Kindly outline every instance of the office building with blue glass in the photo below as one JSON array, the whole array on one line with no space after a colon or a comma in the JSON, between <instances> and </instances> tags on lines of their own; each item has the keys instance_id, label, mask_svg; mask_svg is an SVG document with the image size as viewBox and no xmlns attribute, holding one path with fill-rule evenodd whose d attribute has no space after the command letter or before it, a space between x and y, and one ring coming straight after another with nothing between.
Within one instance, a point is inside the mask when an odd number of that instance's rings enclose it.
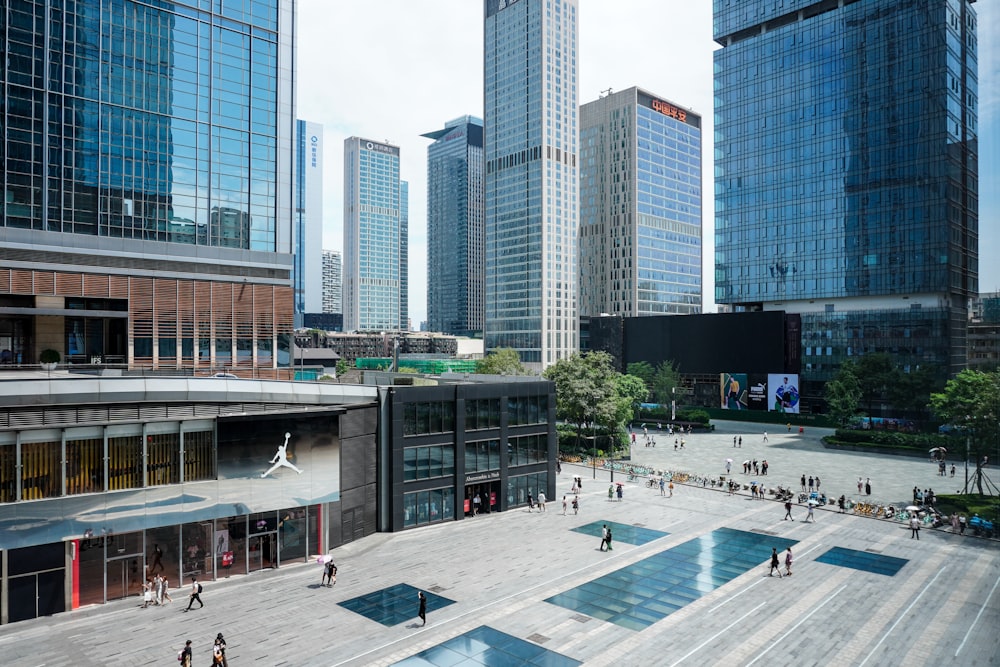
<instances>
[{"instance_id":1,"label":"office building with blue glass","mask_svg":"<svg viewBox=\"0 0 1000 667\"><path fill-rule=\"evenodd\" d=\"M577 283L578 181L578 0L485 0L484 73L484 136L486 229L485 344L487 351L508 347L517 351L524 365L540 370L578 351Z\"/></svg>"},{"instance_id":2,"label":"office building with blue glass","mask_svg":"<svg viewBox=\"0 0 1000 667\"><path fill-rule=\"evenodd\" d=\"M871 353L886 353L905 372L930 367L942 380L965 366L968 301L978 289L978 203L976 14L969 0L873 0L826 2L799 0L715 0L714 38L723 47L715 52L716 214L716 301L738 310L784 310L802 315L802 409L822 402L822 385L846 361Z\"/></svg>"},{"instance_id":3,"label":"office building with blue glass","mask_svg":"<svg viewBox=\"0 0 1000 667\"><path fill-rule=\"evenodd\" d=\"M580 106L580 248L579 311L581 317L612 315L633 316L701 313L702 300L701 116L644 90L633 87Z\"/></svg>"},{"instance_id":4,"label":"office building with blue glass","mask_svg":"<svg viewBox=\"0 0 1000 667\"><path fill-rule=\"evenodd\" d=\"M319 313L323 312L323 165L323 125L298 119L296 125L294 240L294 252L295 258L293 276L295 299L295 324L297 328L303 326L304 313Z\"/></svg>"},{"instance_id":5,"label":"office building with blue glass","mask_svg":"<svg viewBox=\"0 0 1000 667\"><path fill-rule=\"evenodd\" d=\"M400 180L400 152L397 146L356 137L345 139L344 170L344 235L342 299L345 331L398 331L406 328L407 308L407 214L408 194L405 183Z\"/></svg>"},{"instance_id":6,"label":"office building with blue glass","mask_svg":"<svg viewBox=\"0 0 1000 667\"><path fill-rule=\"evenodd\" d=\"M445 128L421 135L434 140L428 148L427 229L428 259L427 313L429 330L468 336L480 334L483 329L485 254L483 180L483 120L470 116L464 116L445 123Z\"/></svg>"},{"instance_id":7,"label":"office building with blue glass","mask_svg":"<svg viewBox=\"0 0 1000 667\"><path fill-rule=\"evenodd\" d=\"M0 343L14 365L36 364L41 350L55 349L65 362L193 371L223 367L278 376L287 362L292 320L292 163L294 127L293 37L295 16L293 0L167 3L26 0L4 4L0 36L6 66L0 70L3 192L0 202Z\"/></svg>"}]
</instances>

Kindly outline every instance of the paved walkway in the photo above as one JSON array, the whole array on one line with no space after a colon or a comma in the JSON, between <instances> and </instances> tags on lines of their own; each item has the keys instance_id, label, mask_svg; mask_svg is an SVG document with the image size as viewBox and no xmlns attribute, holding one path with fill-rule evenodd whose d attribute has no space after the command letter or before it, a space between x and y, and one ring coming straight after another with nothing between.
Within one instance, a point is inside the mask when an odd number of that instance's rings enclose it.
<instances>
[{"instance_id":1,"label":"paved walkway","mask_svg":"<svg viewBox=\"0 0 1000 667\"><path fill-rule=\"evenodd\" d=\"M801 507L794 522L784 521L781 504L680 484L670 499L636 483L626 484L623 502L607 501L608 472L567 465L558 480L558 493L545 514L522 509L394 534L379 534L335 550L339 583L332 589L318 587L322 569L313 563L205 584L205 608L185 613L182 593L167 607L142 609L137 598L0 627L0 653L4 666L176 664L175 656L187 638L194 642L196 664L207 665L215 633L225 633L231 665L388 665L484 624L591 665L981 665L1000 664L1000 543L925 529L918 542L902 524L819 510L814 523L804 523ZM722 527L795 540L796 576L782 579L767 577L768 550L759 554L760 565L639 632L601 621L543 600ZM749 428L744 434L744 456L767 457L774 481L797 482L799 474L819 474L830 493L849 490L859 474L870 476L881 500L907 499L913 484L934 486L935 476L927 461L823 451L807 435L770 434L767 445ZM426 627L409 621L387 627L342 608L336 603L397 584L410 584L456 602L429 615ZM720 467L731 449L731 435L720 425L715 434L688 437L685 452L639 447L635 458L693 472L715 473L701 465ZM638 547L618 540L612 553L599 551L599 539L570 529L600 520L654 529L668 534ZM908 560L894 577L827 564L816 560L834 546ZM568 493L573 473L585 476L580 515L561 515L561 494Z\"/></svg>"}]
</instances>

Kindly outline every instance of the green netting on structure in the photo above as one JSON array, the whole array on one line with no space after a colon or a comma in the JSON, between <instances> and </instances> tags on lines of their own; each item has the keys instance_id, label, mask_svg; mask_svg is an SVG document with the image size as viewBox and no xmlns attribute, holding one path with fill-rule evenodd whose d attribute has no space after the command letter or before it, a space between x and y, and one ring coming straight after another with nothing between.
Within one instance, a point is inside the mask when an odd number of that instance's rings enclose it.
<instances>
[{"instance_id":1,"label":"green netting on structure","mask_svg":"<svg viewBox=\"0 0 1000 667\"><path fill-rule=\"evenodd\" d=\"M476 369L476 361L463 359L399 359L399 369L412 369L418 373L425 374L438 374L446 372L465 373L474 373ZM359 358L355 360L355 368L363 370L388 370L392 367L393 361L390 357L374 357L372 358Z\"/></svg>"}]
</instances>

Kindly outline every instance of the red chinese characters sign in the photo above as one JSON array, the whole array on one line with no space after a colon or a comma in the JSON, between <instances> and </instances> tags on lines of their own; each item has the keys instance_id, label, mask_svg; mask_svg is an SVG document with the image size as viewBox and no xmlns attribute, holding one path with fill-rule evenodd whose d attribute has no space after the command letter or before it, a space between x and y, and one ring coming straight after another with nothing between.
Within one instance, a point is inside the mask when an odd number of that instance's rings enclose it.
<instances>
[{"instance_id":1,"label":"red chinese characters sign","mask_svg":"<svg viewBox=\"0 0 1000 667\"><path fill-rule=\"evenodd\" d=\"M663 114L677 119L682 122L686 120L686 111L668 103L654 98L651 105L653 109Z\"/></svg>"}]
</instances>

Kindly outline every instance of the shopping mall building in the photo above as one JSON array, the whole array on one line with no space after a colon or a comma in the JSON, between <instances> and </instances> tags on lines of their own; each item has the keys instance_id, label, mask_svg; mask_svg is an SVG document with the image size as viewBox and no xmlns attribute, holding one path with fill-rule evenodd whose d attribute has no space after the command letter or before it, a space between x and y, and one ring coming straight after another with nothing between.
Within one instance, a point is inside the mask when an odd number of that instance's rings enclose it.
<instances>
[{"instance_id":1,"label":"shopping mall building","mask_svg":"<svg viewBox=\"0 0 1000 667\"><path fill-rule=\"evenodd\" d=\"M433 386L393 386L191 377L95 377L57 371L8 373L0 383L0 621L10 623L140 594L143 580L162 573L173 587L191 581L234 577L301 562L378 531L394 531L465 518L479 493L484 511L501 511L526 503L526 492L553 494L556 451L554 386L547 381L441 382Z\"/></svg>"}]
</instances>

